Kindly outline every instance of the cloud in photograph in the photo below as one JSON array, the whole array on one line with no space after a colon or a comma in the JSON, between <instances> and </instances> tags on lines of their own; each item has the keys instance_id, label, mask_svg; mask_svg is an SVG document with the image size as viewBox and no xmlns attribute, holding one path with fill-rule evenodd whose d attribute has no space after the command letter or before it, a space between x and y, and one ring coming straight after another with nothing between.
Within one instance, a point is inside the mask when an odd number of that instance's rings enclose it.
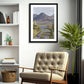
<instances>
[{"instance_id":1,"label":"cloud in photograph","mask_svg":"<svg viewBox=\"0 0 84 84\"><path fill-rule=\"evenodd\" d=\"M39 15L37 14L44 13L50 16L54 14L54 7L34 7L33 9L33 13Z\"/></svg>"}]
</instances>

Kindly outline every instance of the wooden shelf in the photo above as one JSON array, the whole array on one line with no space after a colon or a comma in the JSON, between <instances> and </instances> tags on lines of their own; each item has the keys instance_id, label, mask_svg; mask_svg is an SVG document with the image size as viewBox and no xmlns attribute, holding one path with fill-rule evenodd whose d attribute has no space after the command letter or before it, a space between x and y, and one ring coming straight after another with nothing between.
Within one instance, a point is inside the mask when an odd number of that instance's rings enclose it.
<instances>
[{"instance_id":1,"label":"wooden shelf","mask_svg":"<svg viewBox=\"0 0 84 84\"><path fill-rule=\"evenodd\" d=\"M11 82L13 83L9 82L11 83L7 82L9 83L0 81L0 84L19 84L19 81Z\"/></svg>"},{"instance_id":2,"label":"wooden shelf","mask_svg":"<svg viewBox=\"0 0 84 84\"><path fill-rule=\"evenodd\" d=\"M19 66L19 64L0 64L0 66Z\"/></svg>"},{"instance_id":3,"label":"wooden shelf","mask_svg":"<svg viewBox=\"0 0 84 84\"><path fill-rule=\"evenodd\" d=\"M0 24L0 27L12 27L19 26L19 24L14 24L10 23L12 24Z\"/></svg>"},{"instance_id":4,"label":"wooden shelf","mask_svg":"<svg viewBox=\"0 0 84 84\"><path fill-rule=\"evenodd\" d=\"M18 2L0 2L0 9L2 12L3 13L7 15L9 15L10 19L10 23L9 24L5 23L0 23L0 32L2 32L2 45L0 45L0 59L2 60L7 57L8 58L15 58L15 59L17 63L15 64L4 64L0 63L0 67L1 71L0 72L3 70L7 70L5 69L10 70L15 70L16 72L16 82L12 83L7 83L10 84L19 84L19 67L18 69L19 65L19 13L17 18L18 20L18 22L16 23L14 23L14 19L16 18L13 17L13 13L16 11L20 12L19 11L20 6L19 8L20 3ZM14 38L13 41L14 39L13 45L5 45L7 44L3 41L5 40L7 34L13 38ZM0 82L0 84L7 84L1 81ZM0 80L3 80L1 78L1 73L0 75Z\"/></svg>"},{"instance_id":5,"label":"wooden shelf","mask_svg":"<svg viewBox=\"0 0 84 84\"><path fill-rule=\"evenodd\" d=\"M0 47L19 47L19 45L0 45Z\"/></svg>"},{"instance_id":6,"label":"wooden shelf","mask_svg":"<svg viewBox=\"0 0 84 84\"><path fill-rule=\"evenodd\" d=\"M0 2L0 6L14 6L12 5L16 6L20 4L18 2L14 3L9 2L11 3L5 2Z\"/></svg>"}]
</instances>

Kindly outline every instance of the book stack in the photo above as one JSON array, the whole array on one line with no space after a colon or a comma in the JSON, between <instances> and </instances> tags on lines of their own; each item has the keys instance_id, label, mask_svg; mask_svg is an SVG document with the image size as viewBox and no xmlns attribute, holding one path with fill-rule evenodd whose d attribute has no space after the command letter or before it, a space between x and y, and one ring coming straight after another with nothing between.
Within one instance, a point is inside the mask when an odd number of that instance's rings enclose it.
<instances>
[{"instance_id":1,"label":"book stack","mask_svg":"<svg viewBox=\"0 0 84 84\"><path fill-rule=\"evenodd\" d=\"M16 64L15 58L5 58L2 60L2 64Z\"/></svg>"},{"instance_id":2,"label":"book stack","mask_svg":"<svg viewBox=\"0 0 84 84\"><path fill-rule=\"evenodd\" d=\"M19 11L15 11L14 13L13 11L13 24L19 24Z\"/></svg>"}]
</instances>

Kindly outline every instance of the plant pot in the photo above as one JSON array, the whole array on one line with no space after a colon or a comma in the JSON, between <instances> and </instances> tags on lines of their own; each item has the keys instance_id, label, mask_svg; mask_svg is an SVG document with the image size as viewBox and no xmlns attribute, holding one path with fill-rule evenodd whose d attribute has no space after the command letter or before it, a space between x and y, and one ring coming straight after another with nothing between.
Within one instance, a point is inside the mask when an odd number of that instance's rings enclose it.
<instances>
[{"instance_id":1,"label":"plant pot","mask_svg":"<svg viewBox=\"0 0 84 84\"><path fill-rule=\"evenodd\" d=\"M12 45L12 42L9 42L9 45Z\"/></svg>"},{"instance_id":2,"label":"plant pot","mask_svg":"<svg viewBox=\"0 0 84 84\"><path fill-rule=\"evenodd\" d=\"M69 75L68 73L68 84L79 84L79 74L78 73L74 73L72 76L71 72Z\"/></svg>"}]
</instances>

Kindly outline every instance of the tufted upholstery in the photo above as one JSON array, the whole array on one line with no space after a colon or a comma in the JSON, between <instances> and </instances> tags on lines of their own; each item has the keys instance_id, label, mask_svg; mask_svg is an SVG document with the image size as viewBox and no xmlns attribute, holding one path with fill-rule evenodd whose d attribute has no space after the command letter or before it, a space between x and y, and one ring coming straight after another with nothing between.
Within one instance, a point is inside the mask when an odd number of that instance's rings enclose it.
<instances>
[{"instance_id":1,"label":"tufted upholstery","mask_svg":"<svg viewBox=\"0 0 84 84\"><path fill-rule=\"evenodd\" d=\"M64 69L65 71L66 67L66 66L68 58L68 53L66 52L48 52L44 53L46 52L42 53L40 52L36 54L36 58L34 66L34 72L45 72L50 73L50 67L56 68L59 69ZM54 70L53 72L63 77L64 77L65 73L66 72L57 71L59 70Z\"/></svg>"}]
</instances>

